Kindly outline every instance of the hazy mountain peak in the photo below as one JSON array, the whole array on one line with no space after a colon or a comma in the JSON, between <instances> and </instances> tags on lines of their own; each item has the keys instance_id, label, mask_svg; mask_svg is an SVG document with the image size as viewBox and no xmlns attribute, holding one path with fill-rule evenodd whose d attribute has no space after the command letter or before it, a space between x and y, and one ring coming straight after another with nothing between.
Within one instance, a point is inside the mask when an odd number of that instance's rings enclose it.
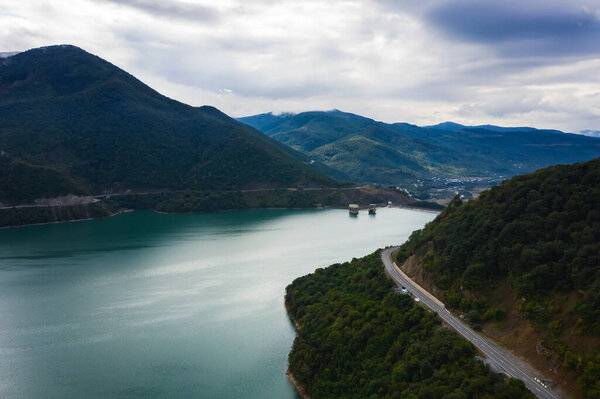
<instances>
[{"instance_id":1,"label":"hazy mountain peak","mask_svg":"<svg viewBox=\"0 0 600 399\"><path fill-rule=\"evenodd\" d=\"M454 122L448 121L435 125L425 126L422 127L429 128L438 129L449 130L451 131L463 129L465 126Z\"/></svg>"},{"instance_id":2,"label":"hazy mountain peak","mask_svg":"<svg viewBox=\"0 0 600 399\"><path fill-rule=\"evenodd\" d=\"M580 131L580 133L586 136L600 138L600 130L584 130Z\"/></svg>"},{"instance_id":3,"label":"hazy mountain peak","mask_svg":"<svg viewBox=\"0 0 600 399\"><path fill-rule=\"evenodd\" d=\"M0 58L7 59L5 58L9 58L15 55L20 53L19 51L15 51L13 52L0 52Z\"/></svg>"},{"instance_id":4,"label":"hazy mountain peak","mask_svg":"<svg viewBox=\"0 0 600 399\"><path fill-rule=\"evenodd\" d=\"M481 129L496 132L526 131L534 131L541 130L536 128L530 127L505 127L494 125L489 124L468 126L449 121L444 122L436 125L422 126L425 128L436 129L441 130L456 131L468 129L468 130ZM548 130L544 129L545 132L564 133L557 130Z\"/></svg>"}]
</instances>

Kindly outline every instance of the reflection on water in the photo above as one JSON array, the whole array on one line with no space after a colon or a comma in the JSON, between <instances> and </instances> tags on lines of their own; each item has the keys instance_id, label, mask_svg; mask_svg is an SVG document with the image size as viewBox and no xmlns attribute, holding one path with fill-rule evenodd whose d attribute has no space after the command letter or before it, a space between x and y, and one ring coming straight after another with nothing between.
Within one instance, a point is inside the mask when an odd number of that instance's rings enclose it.
<instances>
[{"instance_id":1,"label":"reflection on water","mask_svg":"<svg viewBox=\"0 0 600 399\"><path fill-rule=\"evenodd\" d=\"M295 334L283 307L284 288L295 278L320 267L369 253L379 247L401 242L435 216L431 213L383 208L375 218L362 215L350 219L343 210L261 210L193 215L162 215L149 212L136 212L94 221L0 230L0 397L51 398L296 398L285 376L286 359Z\"/></svg>"}]
</instances>

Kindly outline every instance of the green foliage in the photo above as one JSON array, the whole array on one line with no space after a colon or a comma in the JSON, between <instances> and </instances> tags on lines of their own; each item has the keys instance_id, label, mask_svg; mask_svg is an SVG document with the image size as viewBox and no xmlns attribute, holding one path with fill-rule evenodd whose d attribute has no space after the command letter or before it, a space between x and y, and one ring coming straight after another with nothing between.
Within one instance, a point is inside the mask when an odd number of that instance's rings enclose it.
<instances>
[{"instance_id":1,"label":"green foliage","mask_svg":"<svg viewBox=\"0 0 600 399\"><path fill-rule=\"evenodd\" d=\"M10 157L0 155L0 200L4 201L8 204L15 204L29 202L39 198L51 198L70 193L75 195L84 193L85 189L79 185L58 169L47 167L30 165L24 162L12 160Z\"/></svg>"},{"instance_id":2,"label":"green foliage","mask_svg":"<svg viewBox=\"0 0 600 399\"><path fill-rule=\"evenodd\" d=\"M562 321L560 320L552 320L548 325L548 329L550 333L553 337L556 337L561 333L562 329Z\"/></svg>"},{"instance_id":3,"label":"green foliage","mask_svg":"<svg viewBox=\"0 0 600 399\"><path fill-rule=\"evenodd\" d=\"M577 383L583 397L590 399L600 399L600 354L596 353L590 353L582 355L576 354L569 350L565 350L561 353L563 360L563 366L578 372L579 376Z\"/></svg>"},{"instance_id":4,"label":"green foliage","mask_svg":"<svg viewBox=\"0 0 600 399\"><path fill-rule=\"evenodd\" d=\"M45 207L17 208L0 209L0 227L7 227L31 224L69 221L95 218L111 216L114 212L112 207L102 202L98 202L82 205Z\"/></svg>"},{"instance_id":5,"label":"green foliage","mask_svg":"<svg viewBox=\"0 0 600 399\"><path fill-rule=\"evenodd\" d=\"M300 325L289 359L289 366L296 379L305 387L311 398L495 398L533 398L521 381L510 380L492 371L475 357L475 350L472 345L443 326L437 316L416 305L410 297L392 292L393 283L385 276L378 253L361 259L354 259L351 263L337 264L296 280L286 289L286 301L291 315Z\"/></svg>"},{"instance_id":6,"label":"green foliage","mask_svg":"<svg viewBox=\"0 0 600 399\"><path fill-rule=\"evenodd\" d=\"M506 311L504 309L498 308L493 308L495 309L490 309L486 310L486 311L481 318L482 321L488 321L492 320L497 321L501 321L505 319L507 315Z\"/></svg>"},{"instance_id":7,"label":"green foliage","mask_svg":"<svg viewBox=\"0 0 600 399\"><path fill-rule=\"evenodd\" d=\"M467 313L467 319L473 323L477 323L481 321L481 315L479 311L475 309L473 309Z\"/></svg>"},{"instance_id":8,"label":"green foliage","mask_svg":"<svg viewBox=\"0 0 600 399\"><path fill-rule=\"evenodd\" d=\"M488 295L499 281L508 279L521 299L519 308L534 325L548 343L563 359L563 365L576 371L579 376L579 387L586 398L598 397L598 378L600 367L600 358L596 353L576 354L567 349L571 335L564 337L566 316L569 324L575 323L579 330L568 334L587 334L587 339L600 336L600 158L579 164L546 168L531 174L516 177L482 193L478 199L464 204L455 201L421 231L412 235L398 253L398 262L415 253L426 253L422 261L426 270L444 291L444 298L449 307L462 309L475 326L480 325L474 311L482 312L481 321L501 320L507 316L503 309L487 309L472 298L489 299ZM563 304L555 303L554 297L558 294L582 295L570 315L555 310Z\"/></svg>"},{"instance_id":9,"label":"green foliage","mask_svg":"<svg viewBox=\"0 0 600 399\"><path fill-rule=\"evenodd\" d=\"M543 301L551 293L577 289L585 292L585 300L577 307L587 329L600 331L600 250L600 158L582 164L552 167L527 175L516 177L482 193L478 199L464 204L454 202L421 232L414 234L399 252L402 259L421 248L431 248L427 261L427 270L446 285L483 292L501 278L510 278L519 295L528 299L522 308L534 320L548 320L552 312L551 306Z\"/></svg>"},{"instance_id":10,"label":"green foliage","mask_svg":"<svg viewBox=\"0 0 600 399\"><path fill-rule=\"evenodd\" d=\"M600 355L596 354L589 354L582 358L578 358L577 367L581 372L581 375L578 380L578 385L585 398L592 399L600 399Z\"/></svg>"}]
</instances>

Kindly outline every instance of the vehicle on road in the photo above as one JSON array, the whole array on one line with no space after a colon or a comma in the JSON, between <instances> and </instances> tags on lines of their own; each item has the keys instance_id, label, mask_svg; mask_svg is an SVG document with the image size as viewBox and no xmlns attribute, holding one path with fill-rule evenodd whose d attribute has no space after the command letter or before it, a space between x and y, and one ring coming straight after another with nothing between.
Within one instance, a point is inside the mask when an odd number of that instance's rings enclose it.
<instances>
[{"instance_id":1,"label":"vehicle on road","mask_svg":"<svg viewBox=\"0 0 600 399\"><path fill-rule=\"evenodd\" d=\"M397 283L399 287L410 287L413 293L421 292L425 295L422 303L439 315L448 325L473 344L479 350L483 353L495 370L498 370L512 377L522 380L530 391L539 399L559 399L563 397L551 390L540 380L536 377L531 376L524 372L520 367L518 361L513 360L500 348L475 332L461 320L464 316L457 318L445 308L444 304L429 294L421 288L405 274L401 270L391 259L391 255L399 247L390 247L381 252L381 257L382 261L389 276ZM421 302L420 298L414 297L415 302Z\"/></svg>"}]
</instances>

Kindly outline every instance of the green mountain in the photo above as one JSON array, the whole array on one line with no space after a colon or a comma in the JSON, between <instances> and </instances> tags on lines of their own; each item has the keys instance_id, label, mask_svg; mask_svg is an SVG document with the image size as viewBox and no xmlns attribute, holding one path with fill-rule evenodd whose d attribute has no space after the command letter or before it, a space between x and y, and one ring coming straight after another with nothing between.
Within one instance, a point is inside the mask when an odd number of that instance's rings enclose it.
<instances>
[{"instance_id":1,"label":"green mountain","mask_svg":"<svg viewBox=\"0 0 600 399\"><path fill-rule=\"evenodd\" d=\"M414 232L398 253L397 262L450 307L464 313L473 324L537 364L540 370L552 370L567 391L574 391L577 380L580 395L589 398L600 398L600 158L574 165L549 167L528 175L515 177L481 194L478 199L463 203L457 198L433 221L422 230Z\"/></svg>"},{"instance_id":2,"label":"green mountain","mask_svg":"<svg viewBox=\"0 0 600 399\"><path fill-rule=\"evenodd\" d=\"M503 127L494 125L486 124L487 125L468 126L460 124L453 122L448 121L436 125L424 126L426 128L442 130L454 131L469 130L479 129L491 131L496 132L509 132L538 131L538 129L530 127ZM559 133L564 133L557 130L543 130L546 132Z\"/></svg>"},{"instance_id":3,"label":"green mountain","mask_svg":"<svg viewBox=\"0 0 600 399\"><path fill-rule=\"evenodd\" d=\"M388 124L352 114L335 110L326 112L308 112L297 114L264 114L237 119L260 130L269 136L306 154L313 159L345 173L356 182L388 184L404 186L418 193L414 186L416 179L426 188L437 188L455 184L457 180L464 182L483 181L483 185L498 182L508 177L559 163L571 163L589 160L600 155L600 140L588 137L551 130L539 130L531 128L505 128L489 125L471 127L450 123L429 127L420 127L403 123Z\"/></svg>"},{"instance_id":4,"label":"green mountain","mask_svg":"<svg viewBox=\"0 0 600 399\"><path fill-rule=\"evenodd\" d=\"M229 190L241 188L307 186L335 186L339 184L320 173L330 171L323 165L311 165L307 157L279 143L256 130L229 117L213 107L191 107L163 96L116 66L76 47L63 45L30 50L0 60L0 203L17 204L40 198L69 194L97 194L102 192L164 190Z\"/></svg>"}]
</instances>

